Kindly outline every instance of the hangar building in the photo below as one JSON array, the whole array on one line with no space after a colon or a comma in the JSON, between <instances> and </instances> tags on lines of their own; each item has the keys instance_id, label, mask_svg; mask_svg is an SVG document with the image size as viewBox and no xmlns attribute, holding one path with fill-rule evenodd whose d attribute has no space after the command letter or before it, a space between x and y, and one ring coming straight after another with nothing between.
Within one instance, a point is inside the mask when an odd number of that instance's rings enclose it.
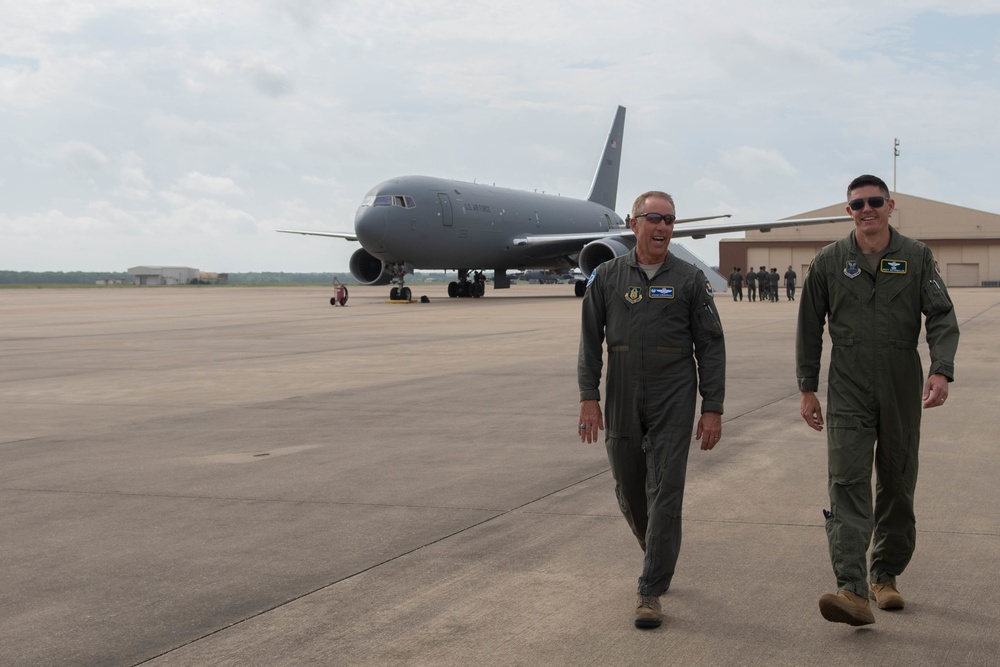
<instances>
[{"instance_id":1,"label":"hangar building","mask_svg":"<svg viewBox=\"0 0 1000 667\"><path fill-rule=\"evenodd\" d=\"M134 285L185 285L199 278L200 271L196 268L182 267L152 266L138 266L127 269L128 274L133 277Z\"/></svg>"},{"instance_id":2,"label":"hangar building","mask_svg":"<svg viewBox=\"0 0 1000 667\"><path fill-rule=\"evenodd\" d=\"M946 284L950 287L1000 286L1000 215L957 206L896 192L892 197L896 204L889 223L904 235L923 241L932 250ZM820 248L844 237L855 227L853 221L774 229L769 232L747 231L744 239L722 239L719 246L720 272L727 275L734 266L742 267L745 273L747 267L775 267L781 276L790 264L796 272L800 284L813 257ZM842 202L790 217L802 218L846 215L846 203Z\"/></svg>"}]
</instances>

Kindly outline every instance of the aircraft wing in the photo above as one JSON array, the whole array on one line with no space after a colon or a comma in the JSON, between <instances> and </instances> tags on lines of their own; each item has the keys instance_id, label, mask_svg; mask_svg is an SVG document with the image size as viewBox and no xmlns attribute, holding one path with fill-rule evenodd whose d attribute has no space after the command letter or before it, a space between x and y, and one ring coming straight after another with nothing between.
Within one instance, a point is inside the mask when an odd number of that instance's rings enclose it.
<instances>
[{"instance_id":1,"label":"aircraft wing","mask_svg":"<svg viewBox=\"0 0 1000 667\"><path fill-rule=\"evenodd\" d=\"M816 218L804 218L746 223L733 223L697 225L688 223L730 216L726 215L676 220L672 238L682 238L689 237L695 239L703 238L708 235L753 230L766 232L776 228L810 225L853 220L850 216L839 216ZM527 235L515 238L512 243L519 246L540 246L564 244L568 242L588 242L604 238L623 237L634 236L630 228L601 232L542 235Z\"/></svg>"},{"instance_id":2,"label":"aircraft wing","mask_svg":"<svg viewBox=\"0 0 1000 667\"><path fill-rule=\"evenodd\" d=\"M767 232L776 228L803 226L853 220L849 215L814 218L804 218L746 223L730 223L714 225L698 225L686 226L676 225L672 237L688 237L696 239L704 238L706 235L755 230L763 232Z\"/></svg>"},{"instance_id":3,"label":"aircraft wing","mask_svg":"<svg viewBox=\"0 0 1000 667\"><path fill-rule=\"evenodd\" d=\"M357 237L355 233L351 232L340 232L324 231L304 230L278 229L278 232L320 236L327 237L341 238L350 241L357 241Z\"/></svg>"}]
</instances>

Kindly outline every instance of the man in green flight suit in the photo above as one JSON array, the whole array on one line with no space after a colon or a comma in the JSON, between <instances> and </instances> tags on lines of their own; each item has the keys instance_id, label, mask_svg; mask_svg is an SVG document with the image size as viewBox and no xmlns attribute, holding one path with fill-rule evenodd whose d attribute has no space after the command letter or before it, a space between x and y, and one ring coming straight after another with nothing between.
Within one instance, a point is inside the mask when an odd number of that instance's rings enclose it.
<instances>
[{"instance_id":1,"label":"man in green flight suit","mask_svg":"<svg viewBox=\"0 0 1000 667\"><path fill-rule=\"evenodd\" d=\"M828 321L832 346L828 381L827 430L830 512L824 511L830 554L838 588L837 594L824 594L819 601L820 612L826 620L862 626L875 621L869 602L870 592L880 609L902 609L904 602L895 584L913 555L916 535L914 509L921 409L942 406L948 397L948 384L952 381L959 333L955 312L929 247L890 228L888 219L895 205L883 180L863 174L848 185L848 209L856 228L845 238L821 249L814 259L804 281L799 310L796 349L801 416L813 430L822 431L825 422L817 396L824 328ZM932 367L925 381L917 348L923 314ZM873 459L876 477L874 508L871 483ZM874 534L870 571L865 556Z\"/></svg>"},{"instance_id":2,"label":"man in green flight suit","mask_svg":"<svg viewBox=\"0 0 1000 667\"><path fill-rule=\"evenodd\" d=\"M688 454L690 447L698 391L703 399L696 434L703 450L711 450L721 439L725 376L725 347L723 333L711 286L702 271L667 252L676 219L672 196L653 190L636 198L629 223L636 237L636 247L627 254L600 264L590 276L582 307L582 329L578 360L580 399L579 436L584 443L596 442L604 421L599 403L604 341L608 348L605 443L615 483L619 507L643 550L644 562L633 623L640 628L658 628L662 620L659 597L670 586L681 543L681 512Z\"/></svg>"}]
</instances>

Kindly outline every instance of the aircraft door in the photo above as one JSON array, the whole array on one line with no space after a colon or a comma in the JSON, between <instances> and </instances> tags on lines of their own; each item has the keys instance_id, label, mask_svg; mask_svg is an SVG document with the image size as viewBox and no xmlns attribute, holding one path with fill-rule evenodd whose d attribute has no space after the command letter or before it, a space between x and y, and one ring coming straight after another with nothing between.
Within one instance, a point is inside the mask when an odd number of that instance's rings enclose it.
<instances>
[{"instance_id":1,"label":"aircraft door","mask_svg":"<svg viewBox=\"0 0 1000 667\"><path fill-rule=\"evenodd\" d=\"M439 207L439 213L441 217L443 226L449 227L453 226L453 216L452 207L449 196L445 193L438 193Z\"/></svg>"}]
</instances>

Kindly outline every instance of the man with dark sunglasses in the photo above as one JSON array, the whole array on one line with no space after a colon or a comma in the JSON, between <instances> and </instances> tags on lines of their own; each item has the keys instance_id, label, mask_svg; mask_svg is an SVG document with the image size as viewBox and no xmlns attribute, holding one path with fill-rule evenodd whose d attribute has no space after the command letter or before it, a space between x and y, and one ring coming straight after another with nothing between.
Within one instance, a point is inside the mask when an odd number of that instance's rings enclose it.
<instances>
[{"instance_id":1,"label":"man with dark sunglasses","mask_svg":"<svg viewBox=\"0 0 1000 667\"><path fill-rule=\"evenodd\" d=\"M831 508L824 511L830 555L839 591L819 598L820 612L826 620L857 626L875 622L868 598L871 594L881 610L903 609L904 601L896 586L915 549L914 494L917 476L921 409L944 405L953 376L959 333L955 311L928 246L903 236L888 224L895 205L883 180L864 174L849 184L847 209L856 227L846 238L819 250L804 279L799 311L796 347L798 385L801 391L800 415L813 430L822 431L825 422L817 396L824 328L828 324L832 342L827 393L828 486ZM923 318L930 354L931 368L925 381L917 347ZM872 494L873 459L876 481L874 504ZM873 545L869 569L866 552Z\"/></svg>"},{"instance_id":2,"label":"man with dark sunglasses","mask_svg":"<svg viewBox=\"0 0 1000 667\"><path fill-rule=\"evenodd\" d=\"M681 543L681 515L686 469L699 391L702 401L696 436L703 450L711 450L721 438L726 359L723 333L710 282L701 270L667 252L675 220L674 199L667 193L652 190L636 198L629 223L637 243L629 253L600 264L590 276L582 306L582 328L578 360L580 398L579 437L583 443L597 442L599 430L606 426L599 403L605 341L608 353L607 386L605 405L607 428L605 442L620 509L645 554L633 623L638 628L657 628L662 622L659 598L670 586Z\"/></svg>"}]
</instances>

